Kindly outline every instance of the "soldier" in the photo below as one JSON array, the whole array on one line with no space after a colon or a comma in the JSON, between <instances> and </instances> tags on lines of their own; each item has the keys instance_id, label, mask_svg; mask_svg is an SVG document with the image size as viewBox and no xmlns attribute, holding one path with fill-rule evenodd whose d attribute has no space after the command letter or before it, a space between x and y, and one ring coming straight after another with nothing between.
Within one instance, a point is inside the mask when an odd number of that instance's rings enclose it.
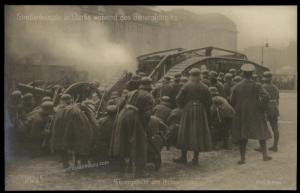
<instances>
[{"instance_id":1,"label":"soldier","mask_svg":"<svg viewBox=\"0 0 300 193\"><path fill-rule=\"evenodd\" d=\"M278 150L279 132L278 128L279 104L279 90L272 82L272 73L269 71L267 71L263 73L264 82L263 87L269 94L270 96L270 100L267 111L267 119L269 122L271 126L274 136L274 141L273 146L268 149L275 152L279 151Z\"/></svg>"},{"instance_id":2,"label":"soldier","mask_svg":"<svg viewBox=\"0 0 300 193\"><path fill-rule=\"evenodd\" d=\"M51 122L52 117L50 116L54 114L53 102L45 101L47 102L42 103L41 107L42 107L41 111L40 111L32 116L32 120L30 121L30 125L28 133L29 133L30 152L33 157L38 156L39 156L43 153L42 150L43 144L44 144L46 139L47 139L50 132L49 127L49 125Z\"/></svg>"},{"instance_id":3,"label":"soldier","mask_svg":"<svg viewBox=\"0 0 300 193\"><path fill-rule=\"evenodd\" d=\"M130 82L129 80L126 87L129 92L135 90L139 88L140 82L141 77L137 75L133 75L130 80Z\"/></svg>"},{"instance_id":4,"label":"soldier","mask_svg":"<svg viewBox=\"0 0 300 193\"><path fill-rule=\"evenodd\" d=\"M26 93L23 97L23 108L25 113L27 114L33 110L34 106L34 102L33 95L30 93Z\"/></svg>"},{"instance_id":5,"label":"soldier","mask_svg":"<svg viewBox=\"0 0 300 193\"><path fill-rule=\"evenodd\" d=\"M240 76L234 76L234 79L233 80L235 84L239 83L242 79Z\"/></svg>"},{"instance_id":6,"label":"soldier","mask_svg":"<svg viewBox=\"0 0 300 193\"><path fill-rule=\"evenodd\" d=\"M202 71L201 69L201 81L207 86L209 86L210 83L209 78L209 71L207 69L203 69Z\"/></svg>"},{"instance_id":7,"label":"soldier","mask_svg":"<svg viewBox=\"0 0 300 193\"><path fill-rule=\"evenodd\" d=\"M236 69L232 68L230 70L229 68L229 73L233 74L232 75L232 77L234 77L238 74L237 73Z\"/></svg>"},{"instance_id":8,"label":"soldier","mask_svg":"<svg viewBox=\"0 0 300 193\"><path fill-rule=\"evenodd\" d=\"M258 78L257 74L253 74L252 79L254 80L252 81L259 82L258 79Z\"/></svg>"},{"instance_id":9,"label":"soldier","mask_svg":"<svg viewBox=\"0 0 300 193\"><path fill-rule=\"evenodd\" d=\"M222 72L219 72L218 79L217 77L218 81L220 81L223 85L224 83L224 75L226 75Z\"/></svg>"},{"instance_id":10,"label":"soldier","mask_svg":"<svg viewBox=\"0 0 300 193\"><path fill-rule=\"evenodd\" d=\"M156 104L159 103L160 98L163 96L169 96L171 99L172 95L172 86L170 84L171 78L169 76L165 76L162 82L162 86L160 86L154 89L152 93L156 102Z\"/></svg>"},{"instance_id":11,"label":"soldier","mask_svg":"<svg viewBox=\"0 0 300 193\"><path fill-rule=\"evenodd\" d=\"M181 86L182 86L188 82L188 78L184 76L183 75L180 79L180 82Z\"/></svg>"},{"instance_id":12,"label":"soldier","mask_svg":"<svg viewBox=\"0 0 300 193\"><path fill-rule=\"evenodd\" d=\"M166 96L164 96L161 98L161 102L153 108L153 115L160 119L165 125L167 122L167 120L172 110L172 106L170 97Z\"/></svg>"},{"instance_id":13,"label":"soldier","mask_svg":"<svg viewBox=\"0 0 300 193\"><path fill-rule=\"evenodd\" d=\"M111 95L109 100L108 101L108 105L117 105L119 103L120 95L118 91L113 91Z\"/></svg>"},{"instance_id":14,"label":"soldier","mask_svg":"<svg viewBox=\"0 0 300 193\"><path fill-rule=\"evenodd\" d=\"M176 108L172 110L169 117L168 118L167 122L169 130L167 131L166 135L166 139L168 144L174 146L176 146L177 137L178 131L179 125L180 127L180 122L183 110L179 108Z\"/></svg>"},{"instance_id":15,"label":"soldier","mask_svg":"<svg viewBox=\"0 0 300 193\"><path fill-rule=\"evenodd\" d=\"M116 105L108 105L106 108L107 112L106 116L97 121L98 123L95 133L93 149L93 161L97 163L98 162L102 162L110 160L108 155L110 142L113 128L116 115L117 111L117 109Z\"/></svg>"},{"instance_id":16,"label":"soldier","mask_svg":"<svg viewBox=\"0 0 300 193\"><path fill-rule=\"evenodd\" d=\"M60 104L54 109L57 111L61 108L63 108L68 105L71 105L73 101L72 98L73 97L69 94L63 94L60 98Z\"/></svg>"},{"instance_id":17,"label":"soldier","mask_svg":"<svg viewBox=\"0 0 300 193\"><path fill-rule=\"evenodd\" d=\"M220 95L223 96L224 96L224 87L222 83L217 80L217 72L214 71L210 71L209 74L210 84L209 82L209 87L215 87L217 88Z\"/></svg>"},{"instance_id":18,"label":"soldier","mask_svg":"<svg viewBox=\"0 0 300 193\"><path fill-rule=\"evenodd\" d=\"M173 107L176 107L176 97L178 93L182 86L180 83L181 75L181 73L178 73L174 75L174 81L172 85L172 95L171 100Z\"/></svg>"},{"instance_id":19,"label":"soldier","mask_svg":"<svg viewBox=\"0 0 300 193\"><path fill-rule=\"evenodd\" d=\"M225 98L228 100L226 101L230 101L231 92L234 85L234 82L232 80L232 74L230 73L226 73L225 76L224 90Z\"/></svg>"},{"instance_id":20,"label":"soldier","mask_svg":"<svg viewBox=\"0 0 300 193\"><path fill-rule=\"evenodd\" d=\"M216 87L209 87L209 90L212 97L211 116L212 124L212 132L214 144L215 148L218 141L222 141L223 143L222 148L227 149L229 148L229 142L228 144L229 138L229 134L233 117L234 117L235 112L231 105L230 105L226 99L219 95L218 91Z\"/></svg>"},{"instance_id":21,"label":"soldier","mask_svg":"<svg viewBox=\"0 0 300 193\"><path fill-rule=\"evenodd\" d=\"M189 83L185 84L180 91L176 98L178 104L180 108L183 108L183 112L178 133L177 141L176 145L182 152L181 158L174 159L175 162L180 163L187 163L187 151L194 151L194 156L192 162L193 165L197 165L199 152L209 151L212 150L211 133L210 133L208 117L209 116L211 103L212 103L210 94L207 86L200 81L200 70L196 68L192 68L189 73Z\"/></svg>"},{"instance_id":22,"label":"soldier","mask_svg":"<svg viewBox=\"0 0 300 193\"><path fill-rule=\"evenodd\" d=\"M233 128L232 132L234 140L239 142L240 148L241 159L237 164L244 164L245 162L246 144L247 146L248 139L257 139L262 147L263 157L263 161L268 161L272 159L267 153L266 140L271 138L271 134L268 129L266 120L265 115L265 107L267 103L268 105L269 96L266 90L259 84L255 83L252 79L252 74L255 70L254 65L247 63L242 66L241 69L243 73L244 80L237 84L233 89L231 99L231 103L236 111L236 115L233 121Z\"/></svg>"},{"instance_id":23,"label":"soldier","mask_svg":"<svg viewBox=\"0 0 300 193\"><path fill-rule=\"evenodd\" d=\"M11 147L13 152L18 151L19 147L23 146L22 145L22 141L24 137L25 133L25 130L23 122L25 121L25 114L23 108L22 95L20 91L16 90L11 93L7 107L7 114L8 122L4 123L8 123L8 127L4 127L8 129L7 130L4 134L8 134L8 138L10 143L7 147Z\"/></svg>"},{"instance_id":24,"label":"soldier","mask_svg":"<svg viewBox=\"0 0 300 193\"><path fill-rule=\"evenodd\" d=\"M130 93L128 97L128 102L126 106L121 111L116 121L116 126L113 130L112 137L109 154L113 157L119 157L123 162L123 166L127 166L124 164L129 162L135 164L136 168L135 173L135 177L146 177L148 176L145 171L145 166L147 158L147 139L146 128L148 124L151 114L154 103L154 100L150 92L152 88L151 85L151 79L146 77L141 80L141 84L139 89Z\"/></svg>"}]
</instances>

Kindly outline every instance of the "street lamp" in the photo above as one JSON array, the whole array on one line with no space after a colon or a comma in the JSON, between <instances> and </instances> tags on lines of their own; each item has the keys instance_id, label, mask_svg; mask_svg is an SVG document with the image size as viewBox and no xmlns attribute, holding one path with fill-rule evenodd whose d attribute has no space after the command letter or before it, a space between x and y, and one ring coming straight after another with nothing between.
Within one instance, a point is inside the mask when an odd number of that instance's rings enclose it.
<instances>
[{"instance_id":1,"label":"street lamp","mask_svg":"<svg viewBox=\"0 0 300 193\"><path fill-rule=\"evenodd\" d=\"M261 64L263 65L264 60L263 62L264 49L265 47L268 48L269 46L268 41L267 44L266 42L264 46L262 46L262 50L260 51L262 51L262 55Z\"/></svg>"}]
</instances>

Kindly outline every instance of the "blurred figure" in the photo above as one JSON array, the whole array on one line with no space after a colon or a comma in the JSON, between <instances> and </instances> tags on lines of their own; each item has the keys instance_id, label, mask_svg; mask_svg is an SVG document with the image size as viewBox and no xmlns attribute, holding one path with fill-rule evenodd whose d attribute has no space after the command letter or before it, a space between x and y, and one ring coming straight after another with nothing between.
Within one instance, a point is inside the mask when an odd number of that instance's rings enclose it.
<instances>
[{"instance_id":1,"label":"blurred figure","mask_svg":"<svg viewBox=\"0 0 300 193\"><path fill-rule=\"evenodd\" d=\"M27 114L33 110L34 106L34 99L32 94L30 93L26 93L23 97L23 108L25 113Z\"/></svg>"},{"instance_id":2,"label":"blurred figure","mask_svg":"<svg viewBox=\"0 0 300 193\"><path fill-rule=\"evenodd\" d=\"M188 78L184 76L183 75L180 79L180 82L181 86L182 86L188 82Z\"/></svg>"},{"instance_id":3,"label":"blurred figure","mask_svg":"<svg viewBox=\"0 0 300 193\"><path fill-rule=\"evenodd\" d=\"M267 119L269 122L272 129L274 135L274 139L273 146L268 149L275 152L279 151L278 150L279 134L278 124L279 108L279 90L272 82L272 73L269 71L267 71L263 73L263 77L264 81L263 88L268 92L270 96L270 100L267 111Z\"/></svg>"},{"instance_id":4,"label":"blurred figure","mask_svg":"<svg viewBox=\"0 0 300 193\"><path fill-rule=\"evenodd\" d=\"M236 85L238 83L241 82L242 78L239 76L234 76L234 79L233 80Z\"/></svg>"},{"instance_id":5,"label":"blurred figure","mask_svg":"<svg viewBox=\"0 0 300 193\"><path fill-rule=\"evenodd\" d=\"M176 97L179 92L180 88L181 90L182 85L180 84L181 74L182 73L178 73L174 75L174 81L172 85L171 84L172 88L172 92L171 96L172 94L171 100L173 108L174 107L176 107Z\"/></svg>"},{"instance_id":6,"label":"blurred figure","mask_svg":"<svg viewBox=\"0 0 300 193\"><path fill-rule=\"evenodd\" d=\"M238 75L236 69L232 68L230 70L229 68L229 73L233 74L232 75L232 77L236 77L234 76Z\"/></svg>"},{"instance_id":7,"label":"blurred figure","mask_svg":"<svg viewBox=\"0 0 300 193\"><path fill-rule=\"evenodd\" d=\"M171 77L168 76L164 76L162 83L162 85L154 89L152 93L156 103L157 105L159 102L161 97L163 96L167 96L171 98L172 98L172 89L173 91L171 84L170 85L171 81Z\"/></svg>"},{"instance_id":8,"label":"blurred figure","mask_svg":"<svg viewBox=\"0 0 300 193\"><path fill-rule=\"evenodd\" d=\"M105 116L101 118L97 121L97 127L95 131L94 141L92 153L93 157L93 162L97 163L106 161L110 160L108 155L111 137L114 124L117 112L117 108L116 105L108 105L106 108L107 112L106 116Z\"/></svg>"},{"instance_id":9,"label":"blurred figure","mask_svg":"<svg viewBox=\"0 0 300 193\"><path fill-rule=\"evenodd\" d=\"M130 82L129 80L126 87L129 92L135 90L139 88L141 77L138 75L133 75L130 80Z\"/></svg>"},{"instance_id":10,"label":"blurred figure","mask_svg":"<svg viewBox=\"0 0 300 193\"><path fill-rule=\"evenodd\" d=\"M235 85L232 78L232 74L230 73L226 73L225 76L224 90L225 98L228 100L226 101L230 101L230 98L233 86Z\"/></svg>"},{"instance_id":11,"label":"blurred figure","mask_svg":"<svg viewBox=\"0 0 300 193\"><path fill-rule=\"evenodd\" d=\"M161 98L161 102L153 108L153 115L160 119L165 125L167 122L167 120L172 110L172 105L170 97L166 96L164 96Z\"/></svg>"},{"instance_id":12,"label":"blurred figure","mask_svg":"<svg viewBox=\"0 0 300 193\"><path fill-rule=\"evenodd\" d=\"M209 86L210 82L209 77L209 71L207 69L203 69L202 71L201 69L201 81L207 86Z\"/></svg>"},{"instance_id":13,"label":"blurred figure","mask_svg":"<svg viewBox=\"0 0 300 193\"><path fill-rule=\"evenodd\" d=\"M167 123L169 127L168 127L169 129L166 134L166 139L168 144L175 147L176 146L178 131L180 124L180 122L183 110L179 108L176 108L172 110L169 117L168 118Z\"/></svg>"},{"instance_id":14,"label":"blurred figure","mask_svg":"<svg viewBox=\"0 0 300 193\"><path fill-rule=\"evenodd\" d=\"M209 81L210 79L209 87L215 87L217 88L220 95L223 96L224 96L224 87L222 83L217 80L217 72L215 71L210 71L209 74Z\"/></svg>"},{"instance_id":15,"label":"blurred figure","mask_svg":"<svg viewBox=\"0 0 300 193\"><path fill-rule=\"evenodd\" d=\"M50 125L52 121L54 111L53 102L47 101L41 104L41 111L40 111L33 115L31 120L30 123L29 132L28 130L29 136L29 148L30 154L34 157L39 156L43 154L43 149L45 146L50 133Z\"/></svg>"}]
</instances>

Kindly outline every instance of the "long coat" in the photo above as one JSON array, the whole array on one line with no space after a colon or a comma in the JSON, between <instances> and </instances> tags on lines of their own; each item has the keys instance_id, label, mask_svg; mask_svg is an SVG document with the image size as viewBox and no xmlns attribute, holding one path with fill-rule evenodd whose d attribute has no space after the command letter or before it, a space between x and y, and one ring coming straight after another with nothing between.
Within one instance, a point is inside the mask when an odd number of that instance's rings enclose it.
<instances>
[{"instance_id":1,"label":"long coat","mask_svg":"<svg viewBox=\"0 0 300 193\"><path fill-rule=\"evenodd\" d=\"M279 115L279 107L278 109L279 103L279 91L277 87L272 83L264 83L263 86L264 89L268 92L270 96L270 100L267 111L267 116L270 118L277 118Z\"/></svg>"},{"instance_id":2,"label":"long coat","mask_svg":"<svg viewBox=\"0 0 300 193\"><path fill-rule=\"evenodd\" d=\"M183 113L181 118L180 125L178 132L177 141L177 147L182 150L205 151L210 151L212 148L211 135L209 127L208 118L212 101L208 88L200 81L196 83L188 83L182 87L176 99L179 106L183 107Z\"/></svg>"},{"instance_id":3,"label":"long coat","mask_svg":"<svg viewBox=\"0 0 300 193\"><path fill-rule=\"evenodd\" d=\"M128 98L128 102L126 106L122 109L117 118L116 122L116 126L113 128L111 141L110 146L109 155L112 157L130 158L133 162L137 162L141 164L145 164L147 159L147 130L148 122L150 118L150 113L153 107L154 101L152 95L148 92L142 89L138 89L129 93Z\"/></svg>"},{"instance_id":4,"label":"long coat","mask_svg":"<svg viewBox=\"0 0 300 193\"><path fill-rule=\"evenodd\" d=\"M271 134L267 126L266 117L265 113L260 106L259 97L263 100L268 100L269 95L265 89L263 89L262 85L257 83L251 80L243 80L234 86L231 98L231 103L234 108L236 112L236 115L233 120L233 126L232 130L233 140L236 141L243 139L252 139L265 140L271 138Z\"/></svg>"},{"instance_id":5,"label":"long coat","mask_svg":"<svg viewBox=\"0 0 300 193\"><path fill-rule=\"evenodd\" d=\"M77 104L65 109L65 115L61 115L60 117L56 116L57 119L53 129L52 142L53 147L60 149L64 149L74 151L75 154L80 155L88 155L91 153L91 149L93 142L94 131L96 124L93 119L89 113L85 112L80 108L80 104Z\"/></svg>"}]
</instances>

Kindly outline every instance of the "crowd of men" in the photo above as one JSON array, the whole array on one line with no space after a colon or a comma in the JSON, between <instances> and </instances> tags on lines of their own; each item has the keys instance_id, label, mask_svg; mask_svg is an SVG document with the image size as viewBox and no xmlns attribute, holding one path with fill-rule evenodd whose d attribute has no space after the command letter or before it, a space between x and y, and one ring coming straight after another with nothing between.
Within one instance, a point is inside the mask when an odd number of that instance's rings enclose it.
<instances>
[{"instance_id":1,"label":"crowd of men","mask_svg":"<svg viewBox=\"0 0 300 193\"><path fill-rule=\"evenodd\" d=\"M63 94L60 98L60 104L54 107L52 98L47 96L42 99L41 104L34 105L34 96L30 93L23 94L17 90L12 92L8 107L11 126L8 131L13 149L26 149L27 154L33 157L51 154L59 155L64 168L109 161L109 168L123 172L129 171L134 173L134 177L147 177L146 167L147 163L151 163L157 171L161 165L161 151L164 146L168 151L171 146L181 150L181 156L172 160L177 164L188 164L187 151L193 151L193 158L189 164L197 165L199 160L199 153L222 149L227 149L234 145L239 145L241 159L238 164L246 163L245 155L248 138L259 140L259 146L256 150L262 152L263 160L267 161L273 159L268 154L266 142L272 136L267 124L269 120L274 136L274 145L268 149L277 152L278 150L279 133L278 129L279 103L279 90L272 82L272 73L268 71L264 73L260 83L255 74L255 67L251 64L244 64L239 75L235 69L231 69L226 73L204 70L194 68L189 71L188 78L179 73L173 77L165 76L160 86L153 86L152 80L144 74L133 75L126 88L121 93L114 91L105 105L105 114L98 118L96 114L99 103L92 100L91 96L81 102L76 102L70 94ZM69 164L74 156L74 164Z\"/></svg>"}]
</instances>

